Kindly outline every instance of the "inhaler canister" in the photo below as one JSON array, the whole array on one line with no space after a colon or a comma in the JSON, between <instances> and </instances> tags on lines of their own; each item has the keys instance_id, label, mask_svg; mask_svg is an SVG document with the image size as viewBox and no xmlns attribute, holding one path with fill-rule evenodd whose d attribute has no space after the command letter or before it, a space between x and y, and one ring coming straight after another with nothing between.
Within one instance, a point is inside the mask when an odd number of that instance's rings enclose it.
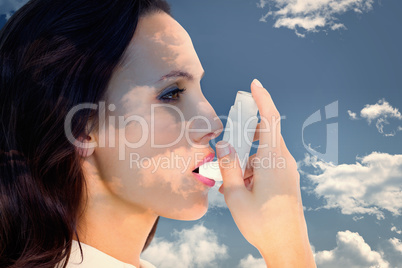
<instances>
[{"instance_id":1,"label":"inhaler canister","mask_svg":"<svg viewBox=\"0 0 402 268\"><path fill-rule=\"evenodd\" d=\"M255 131L258 121L257 113L258 109L257 105L250 92L238 91L236 97L234 105L230 109L224 133L222 140L223 140L231 144L237 153L243 177L246 168ZM222 181L222 177L219 166L218 161L213 161L204 164L199 167L199 174L205 177L218 181Z\"/></svg>"}]
</instances>

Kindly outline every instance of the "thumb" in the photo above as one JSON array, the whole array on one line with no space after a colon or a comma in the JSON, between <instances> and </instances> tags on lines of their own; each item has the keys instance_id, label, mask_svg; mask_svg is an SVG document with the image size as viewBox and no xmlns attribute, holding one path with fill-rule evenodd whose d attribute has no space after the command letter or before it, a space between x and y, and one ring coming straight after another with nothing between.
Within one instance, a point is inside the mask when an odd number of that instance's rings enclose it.
<instances>
[{"instance_id":1,"label":"thumb","mask_svg":"<svg viewBox=\"0 0 402 268\"><path fill-rule=\"evenodd\" d=\"M243 182L242 172L237 155L234 148L227 142L223 141L219 141L216 145L216 150L220 169L222 176L224 187L224 191L226 195L228 191L232 191L236 189L245 189L244 180Z\"/></svg>"}]
</instances>

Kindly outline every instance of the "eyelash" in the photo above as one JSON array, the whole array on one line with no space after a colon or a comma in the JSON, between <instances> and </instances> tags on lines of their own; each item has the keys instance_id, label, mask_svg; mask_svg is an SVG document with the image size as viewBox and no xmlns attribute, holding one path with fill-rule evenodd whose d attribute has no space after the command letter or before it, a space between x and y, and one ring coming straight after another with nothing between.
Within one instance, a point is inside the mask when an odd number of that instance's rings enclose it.
<instances>
[{"instance_id":1,"label":"eyelash","mask_svg":"<svg viewBox=\"0 0 402 268\"><path fill-rule=\"evenodd\" d=\"M161 96L159 99L164 102L171 102L178 101L180 99L180 95L184 93L183 92L187 89L186 88L180 89L181 88L177 88L173 90L172 90L169 92ZM172 94L176 94L177 92L178 96L177 98L163 98L165 97Z\"/></svg>"}]
</instances>

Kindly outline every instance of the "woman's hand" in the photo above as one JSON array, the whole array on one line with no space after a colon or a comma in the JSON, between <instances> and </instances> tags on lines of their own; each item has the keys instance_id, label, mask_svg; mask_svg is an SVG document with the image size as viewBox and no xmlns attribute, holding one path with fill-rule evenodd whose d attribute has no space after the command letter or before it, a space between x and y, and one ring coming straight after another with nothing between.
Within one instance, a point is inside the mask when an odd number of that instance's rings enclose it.
<instances>
[{"instance_id":1,"label":"woman's hand","mask_svg":"<svg viewBox=\"0 0 402 268\"><path fill-rule=\"evenodd\" d=\"M228 207L239 229L245 238L260 251L269 267L316 267L310 246L304 216L300 190L300 176L297 170L297 164L287 148L281 134L280 115L273 102L269 93L255 80L251 85L251 91L260 112L261 121L258 125L254 139L260 141L257 153L249 158L249 164L244 177L237 157L233 147L227 143L221 141L216 144L218 159L223 179L223 184L219 190L223 194Z\"/></svg>"}]
</instances>

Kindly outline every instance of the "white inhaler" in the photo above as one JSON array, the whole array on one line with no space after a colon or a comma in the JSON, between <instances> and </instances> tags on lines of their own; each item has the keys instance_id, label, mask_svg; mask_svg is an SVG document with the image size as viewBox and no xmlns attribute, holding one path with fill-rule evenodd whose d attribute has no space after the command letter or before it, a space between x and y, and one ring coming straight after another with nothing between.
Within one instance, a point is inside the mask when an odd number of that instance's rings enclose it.
<instances>
[{"instance_id":1,"label":"white inhaler","mask_svg":"<svg viewBox=\"0 0 402 268\"><path fill-rule=\"evenodd\" d=\"M258 109L257 105L250 92L242 91L238 91L236 97L234 105L230 109L224 133L222 140L231 144L237 153L243 177L246 168L257 124L258 124L258 119L257 115ZM199 167L199 174L205 177L218 181L222 181L222 176L220 170L218 161L212 161L204 164Z\"/></svg>"}]
</instances>

